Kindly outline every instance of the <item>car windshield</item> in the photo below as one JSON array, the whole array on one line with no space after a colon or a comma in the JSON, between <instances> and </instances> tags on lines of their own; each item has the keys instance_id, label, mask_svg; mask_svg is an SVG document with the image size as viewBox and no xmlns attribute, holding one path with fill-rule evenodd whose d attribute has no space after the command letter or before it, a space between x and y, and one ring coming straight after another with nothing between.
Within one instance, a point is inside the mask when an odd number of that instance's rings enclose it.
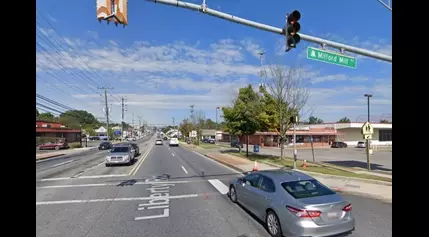
<instances>
[{"instance_id":1,"label":"car windshield","mask_svg":"<svg viewBox=\"0 0 429 237\"><path fill-rule=\"evenodd\" d=\"M113 153L126 152L130 151L129 150L129 147L115 147L109 152Z\"/></svg>"},{"instance_id":2,"label":"car windshield","mask_svg":"<svg viewBox=\"0 0 429 237\"><path fill-rule=\"evenodd\" d=\"M316 180L307 180L303 181L299 181L285 182L280 185L292 196L296 199L313 197L329 195L335 194L335 192L326 187L320 183Z\"/></svg>"}]
</instances>

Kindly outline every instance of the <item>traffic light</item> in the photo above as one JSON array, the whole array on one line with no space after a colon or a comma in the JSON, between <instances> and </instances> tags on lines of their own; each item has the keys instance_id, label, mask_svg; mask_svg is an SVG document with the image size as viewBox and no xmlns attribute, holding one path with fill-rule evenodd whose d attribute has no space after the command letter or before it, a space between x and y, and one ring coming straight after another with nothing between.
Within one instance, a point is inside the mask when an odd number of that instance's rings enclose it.
<instances>
[{"instance_id":1,"label":"traffic light","mask_svg":"<svg viewBox=\"0 0 429 237\"><path fill-rule=\"evenodd\" d=\"M300 12L296 10L291 13L287 15L287 19L285 32L286 38L286 52L290 51L292 48L296 48L296 46L300 41L301 39L299 34L297 33L300 31L301 27L298 21L300 20L301 16Z\"/></svg>"},{"instance_id":2,"label":"traffic light","mask_svg":"<svg viewBox=\"0 0 429 237\"><path fill-rule=\"evenodd\" d=\"M298 116L291 116L290 119L290 123L294 124L297 123L298 123Z\"/></svg>"}]
</instances>

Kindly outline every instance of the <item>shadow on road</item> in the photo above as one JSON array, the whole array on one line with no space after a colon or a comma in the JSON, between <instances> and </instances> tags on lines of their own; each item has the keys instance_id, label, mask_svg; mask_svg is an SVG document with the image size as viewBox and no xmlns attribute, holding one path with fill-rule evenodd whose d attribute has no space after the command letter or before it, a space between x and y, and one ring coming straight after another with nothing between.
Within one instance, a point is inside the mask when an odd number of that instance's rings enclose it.
<instances>
[{"instance_id":1,"label":"shadow on road","mask_svg":"<svg viewBox=\"0 0 429 237\"><path fill-rule=\"evenodd\" d=\"M323 163L327 163L339 166L348 167L354 167L366 169L367 168L367 164L366 162L356 161L326 161ZM381 165L372 163L371 166L371 170L375 170L386 171L392 172L392 169L387 168Z\"/></svg>"}]
</instances>

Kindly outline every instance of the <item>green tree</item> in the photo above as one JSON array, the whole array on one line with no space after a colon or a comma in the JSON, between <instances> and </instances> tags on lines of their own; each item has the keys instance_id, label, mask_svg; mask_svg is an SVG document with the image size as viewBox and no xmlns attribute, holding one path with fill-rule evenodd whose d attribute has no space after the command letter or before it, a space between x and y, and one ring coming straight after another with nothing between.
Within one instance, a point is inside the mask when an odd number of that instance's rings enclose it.
<instances>
[{"instance_id":1,"label":"green tree","mask_svg":"<svg viewBox=\"0 0 429 237\"><path fill-rule=\"evenodd\" d=\"M36 119L37 119L39 115L39 112L36 107Z\"/></svg>"},{"instance_id":2,"label":"green tree","mask_svg":"<svg viewBox=\"0 0 429 237\"><path fill-rule=\"evenodd\" d=\"M308 120L308 124L322 124L323 122L323 120L314 116L310 116Z\"/></svg>"},{"instance_id":3,"label":"green tree","mask_svg":"<svg viewBox=\"0 0 429 237\"><path fill-rule=\"evenodd\" d=\"M44 113L40 113L39 116L35 119L44 121L49 122L56 122L57 120L57 119L52 113L48 112Z\"/></svg>"},{"instance_id":4,"label":"green tree","mask_svg":"<svg viewBox=\"0 0 429 237\"><path fill-rule=\"evenodd\" d=\"M86 111L82 110L70 110L60 114L60 118L63 117L72 117L76 118L79 123L82 124L99 124L99 122L95 117L94 115Z\"/></svg>"},{"instance_id":5,"label":"green tree","mask_svg":"<svg viewBox=\"0 0 429 237\"><path fill-rule=\"evenodd\" d=\"M223 115L226 125L226 131L230 132L233 135L243 135L247 136L253 134L260 129L261 125L261 112L263 107L258 94L254 91L251 84L244 88L240 88L237 98L236 98L232 107L222 107ZM248 146L246 146L246 156L248 156ZM248 144L248 140L246 136L247 145Z\"/></svg>"},{"instance_id":6,"label":"green tree","mask_svg":"<svg viewBox=\"0 0 429 237\"><path fill-rule=\"evenodd\" d=\"M342 118L337 122L340 123L350 123L351 121L349 118L345 117L343 118Z\"/></svg>"},{"instance_id":7,"label":"green tree","mask_svg":"<svg viewBox=\"0 0 429 237\"><path fill-rule=\"evenodd\" d=\"M78 118L65 115L67 116L61 116L58 118L58 122L62 124L68 128L79 129L81 125L80 124Z\"/></svg>"},{"instance_id":8,"label":"green tree","mask_svg":"<svg viewBox=\"0 0 429 237\"><path fill-rule=\"evenodd\" d=\"M189 133L194 129L194 125L193 124L189 119L184 119L186 120L183 120L179 126L179 130L182 134L182 135L187 137L188 135L189 137Z\"/></svg>"}]
</instances>

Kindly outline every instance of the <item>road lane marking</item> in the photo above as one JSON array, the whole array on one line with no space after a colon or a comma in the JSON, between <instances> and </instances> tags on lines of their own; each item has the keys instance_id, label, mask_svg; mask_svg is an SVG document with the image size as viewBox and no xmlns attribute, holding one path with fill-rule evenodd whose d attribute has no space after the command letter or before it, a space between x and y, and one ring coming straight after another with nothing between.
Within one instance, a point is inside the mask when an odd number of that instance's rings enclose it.
<instances>
[{"instance_id":1,"label":"road lane marking","mask_svg":"<svg viewBox=\"0 0 429 237\"><path fill-rule=\"evenodd\" d=\"M62 162L51 166L52 168L67 164L72 162L75 160L70 160L68 161Z\"/></svg>"},{"instance_id":2,"label":"road lane marking","mask_svg":"<svg viewBox=\"0 0 429 237\"><path fill-rule=\"evenodd\" d=\"M132 169L128 175L131 176L135 175L136 171L137 172L144 161L145 160L152 149L153 147L153 143L146 151L144 155L141 155L141 159L140 157L138 164L137 163L133 169Z\"/></svg>"},{"instance_id":3,"label":"road lane marking","mask_svg":"<svg viewBox=\"0 0 429 237\"><path fill-rule=\"evenodd\" d=\"M169 217L169 210L167 207L165 210L164 208L163 214L159 215L146 216L136 217L135 216L135 220L142 220L153 219L162 218Z\"/></svg>"},{"instance_id":4,"label":"road lane marking","mask_svg":"<svg viewBox=\"0 0 429 237\"><path fill-rule=\"evenodd\" d=\"M212 180L208 180L220 193L224 195L225 194L227 194L229 190L227 186L219 180L217 179L210 179Z\"/></svg>"},{"instance_id":5,"label":"road lane marking","mask_svg":"<svg viewBox=\"0 0 429 237\"><path fill-rule=\"evenodd\" d=\"M173 152L172 155L173 156L175 156Z\"/></svg>"},{"instance_id":6,"label":"road lane marking","mask_svg":"<svg viewBox=\"0 0 429 237\"><path fill-rule=\"evenodd\" d=\"M36 189L42 189L61 188L65 188L84 187L94 187L113 186L117 186L121 184L123 182L118 182L120 183L102 183L84 184L60 185L44 186L40 187L36 187ZM194 182L205 182L205 180L197 180L193 181L180 181L160 182L138 182L132 184L134 185L142 185L161 184L178 184Z\"/></svg>"},{"instance_id":7,"label":"road lane marking","mask_svg":"<svg viewBox=\"0 0 429 237\"><path fill-rule=\"evenodd\" d=\"M150 206L146 209L163 209L163 214L159 214L153 215L153 211L148 215L137 217L135 217L135 220L145 220L150 219L165 218L169 217L170 199L169 200L170 194L170 187L174 187L175 185L176 184L166 183L162 184L158 183L153 183L150 188L145 188L151 193L148 198L152 198L148 201L148 203L139 204L138 207L139 206L138 210L143 210L145 209L140 206L148 205ZM151 181L151 179L147 179L146 181Z\"/></svg>"},{"instance_id":8,"label":"road lane marking","mask_svg":"<svg viewBox=\"0 0 429 237\"><path fill-rule=\"evenodd\" d=\"M44 201L36 202L36 206L40 205L71 204L92 203L106 202L110 202L139 201L153 200L153 197L128 197L126 198L111 198L97 199L77 200L72 200L52 201ZM192 198L201 196L205 196L202 194L187 194L185 195L180 195L163 197L169 199L167 200L176 199L181 199Z\"/></svg>"},{"instance_id":9,"label":"road lane marking","mask_svg":"<svg viewBox=\"0 0 429 237\"><path fill-rule=\"evenodd\" d=\"M186 174L188 174L188 171L183 167L185 166L181 166L181 167Z\"/></svg>"}]
</instances>

